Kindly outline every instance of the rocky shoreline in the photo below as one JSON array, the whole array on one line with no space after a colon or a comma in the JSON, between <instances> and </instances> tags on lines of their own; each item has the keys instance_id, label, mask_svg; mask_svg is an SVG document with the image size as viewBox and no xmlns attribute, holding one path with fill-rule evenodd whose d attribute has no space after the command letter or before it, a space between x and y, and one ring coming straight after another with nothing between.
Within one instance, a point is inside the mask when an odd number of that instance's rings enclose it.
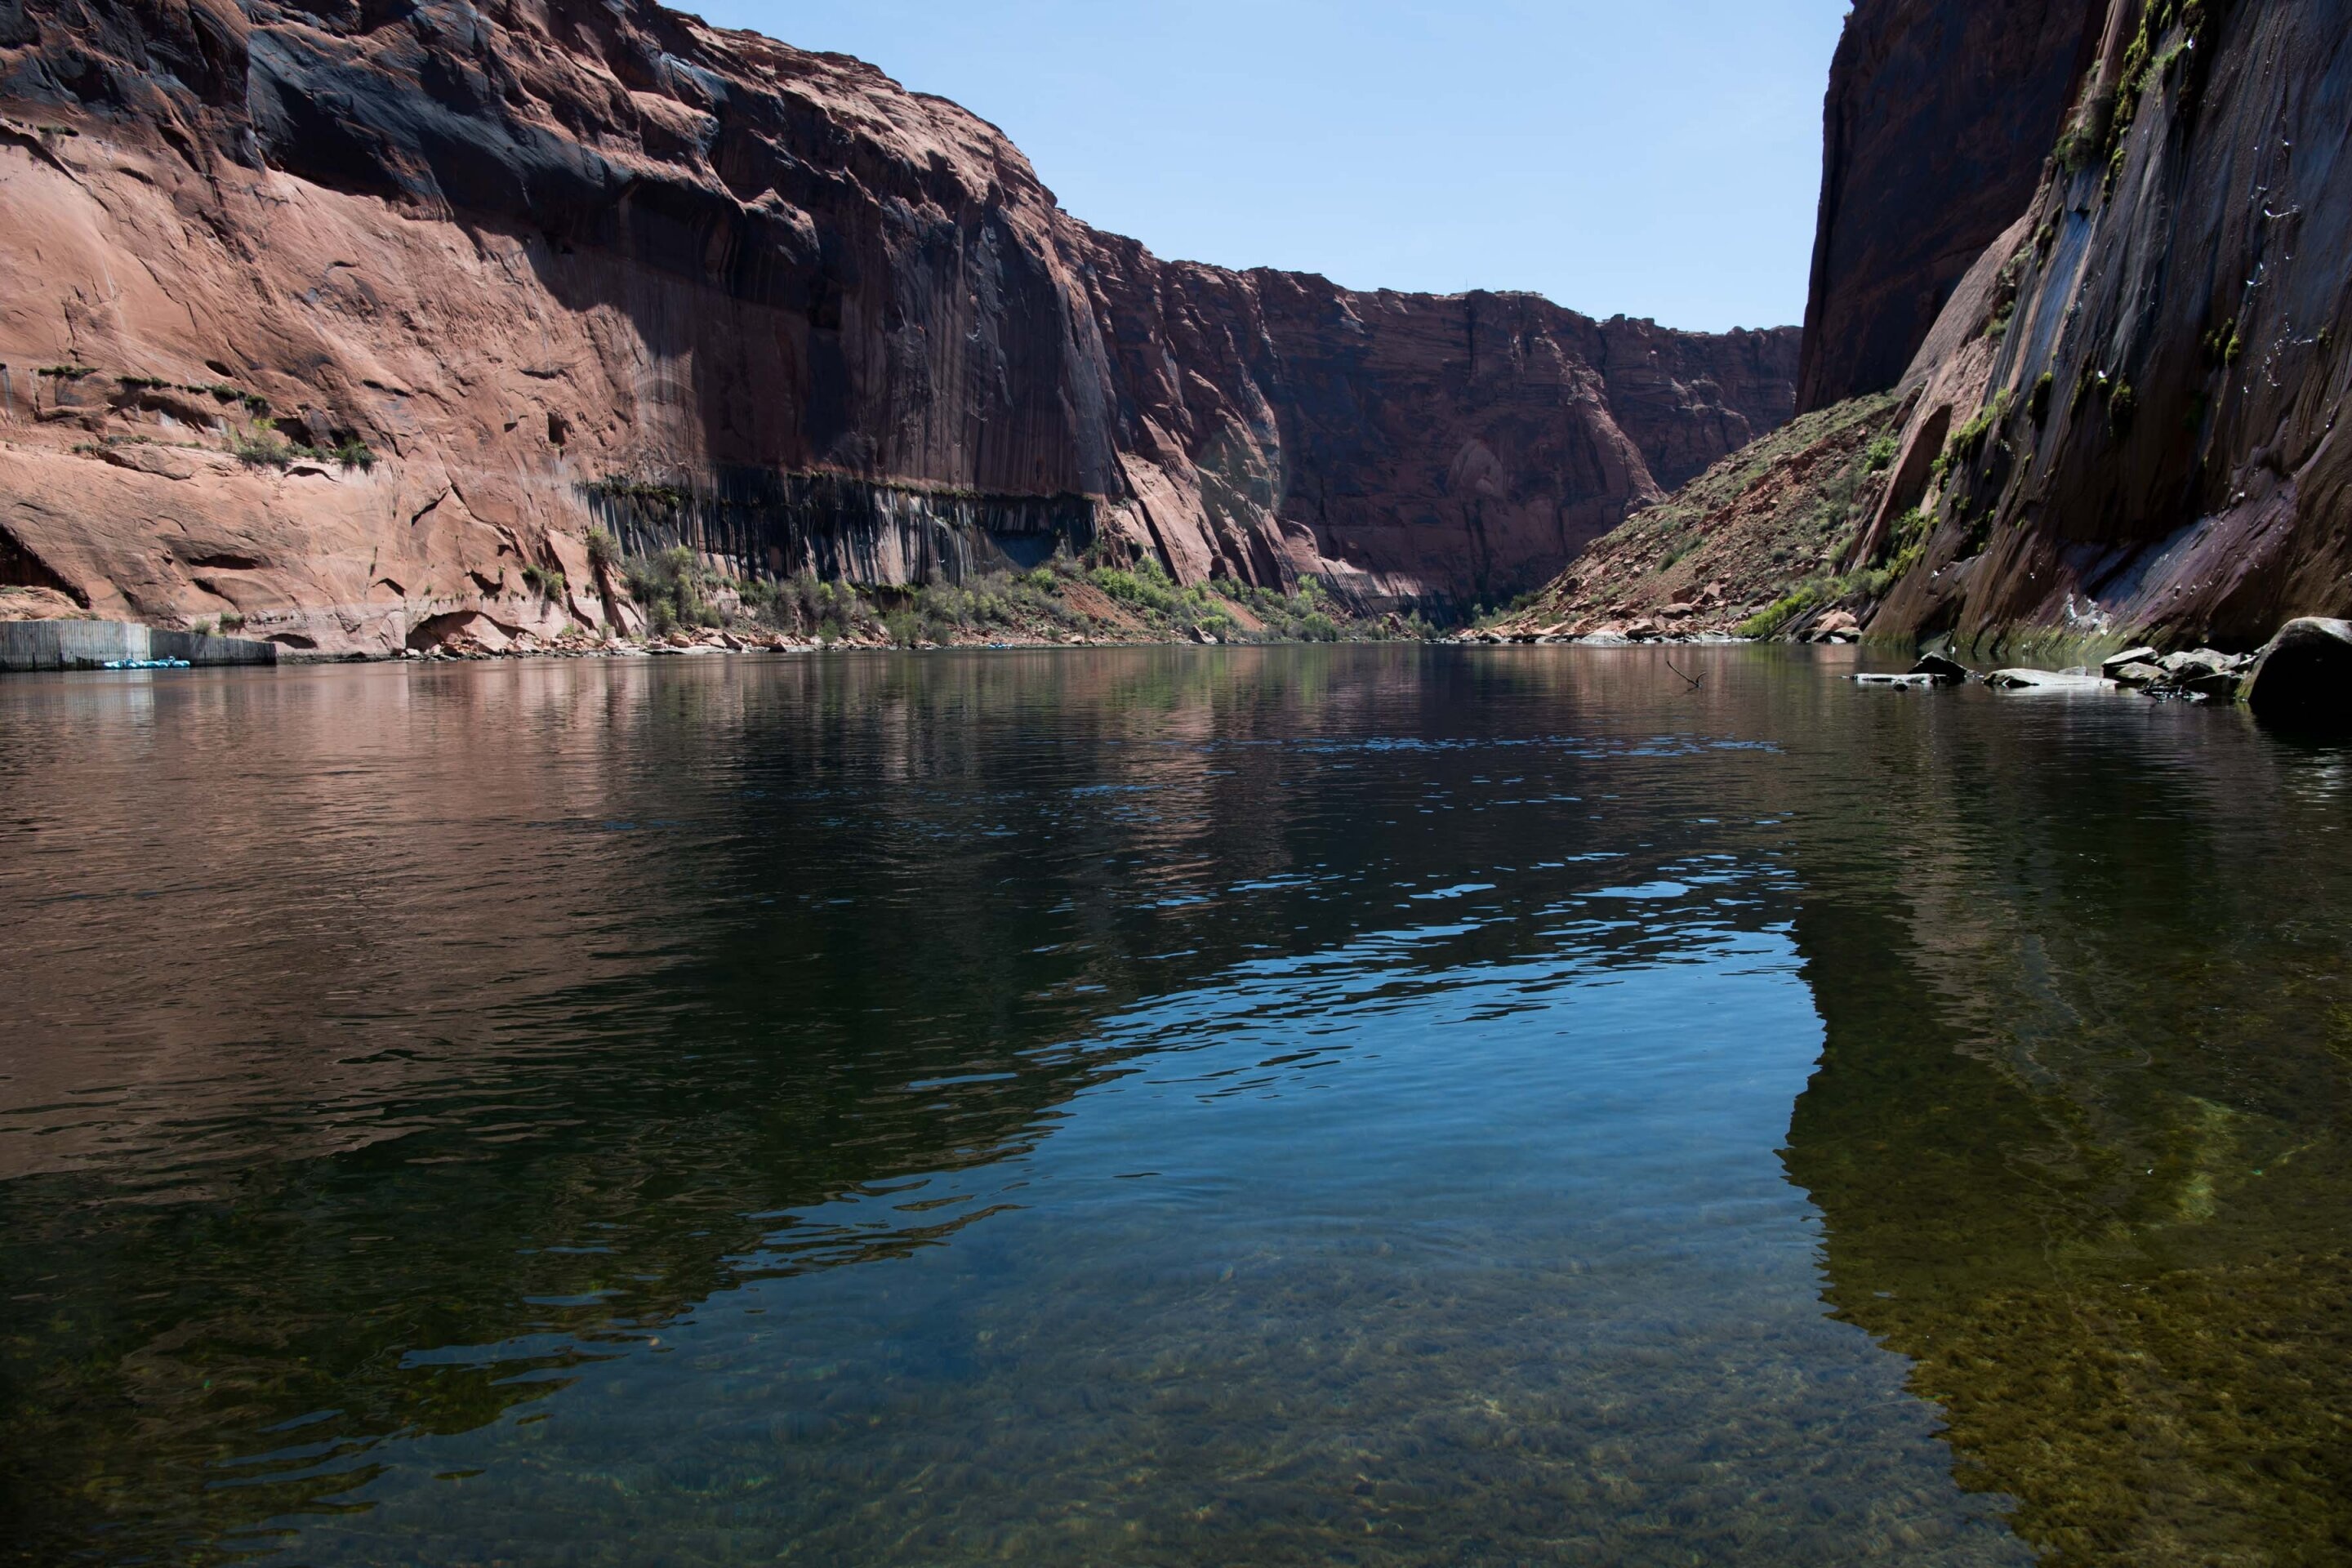
<instances>
[{"instance_id":1,"label":"rocky shoreline","mask_svg":"<svg viewBox=\"0 0 2352 1568\"><path fill-rule=\"evenodd\" d=\"M2157 700L2244 705L2259 718L2292 728L2338 731L2352 727L2352 621L2305 616L2289 623L2261 650L2238 655L2205 647L2167 653L2144 644L2110 654L2097 665L2053 669L2019 666L1980 671L1942 652L1925 652L1907 672L1859 672L1850 678L1862 686L1906 691L1977 684L2004 691L2137 693ZM272 650L272 665L388 662L443 663L527 658L650 658L741 655L803 656L856 651L1024 650L1168 646L1299 646L1335 638L1219 636L1194 625L1176 627L1099 626L1089 632L907 637L866 626L841 636L751 633L725 627L675 628L660 635L625 638L575 630L553 637L460 635L389 655ZM1772 640L1707 630L1667 631L1652 625L1581 633L1481 628L1444 635L1414 635L1408 627L1383 626L1345 640L1414 642L1437 647L1728 647ZM1849 646L1860 640L1855 631L1839 626L1816 629L1808 641ZM35 626L52 623L35 621L0 625Z\"/></svg>"},{"instance_id":2,"label":"rocky shoreline","mask_svg":"<svg viewBox=\"0 0 2352 1568\"><path fill-rule=\"evenodd\" d=\"M783 635L748 637L723 631L706 631L644 640L517 637L496 648L471 637L459 637L425 649L404 649L392 654L292 655L279 661L287 664L463 662L529 658L617 658L740 655L810 655L840 652L905 652L962 649L1006 650L1182 646L1308 646L1305 638L1229 642L1213 636L1073 636L1062 638L1026 637L898 642L887 637L801 637Z\"/></svg>"},{"instance_id":3,"label":"rocky shoreline","mask_svg":"<svg viewBox=\"0 0 2352 1568\"><path fill-rule=\"evenodd\" d=\"M1926 653L1907 673L1860 673L1852 679L1865 686L1913 690L1977 683L2000 690L2061 692L2103 691L2137 693L2154 700L2202 703L2242 703L2260 718L2292 727L2339 730L2352 724L2352 622L2325 617L2302 617L2290 622L2259 651L2236 655L2204 647L2165 654L2145 644L2111 654L2097 666L2053 670L2014 666L1981 673L1944 654Z\"/></svg>"}]
</instances>

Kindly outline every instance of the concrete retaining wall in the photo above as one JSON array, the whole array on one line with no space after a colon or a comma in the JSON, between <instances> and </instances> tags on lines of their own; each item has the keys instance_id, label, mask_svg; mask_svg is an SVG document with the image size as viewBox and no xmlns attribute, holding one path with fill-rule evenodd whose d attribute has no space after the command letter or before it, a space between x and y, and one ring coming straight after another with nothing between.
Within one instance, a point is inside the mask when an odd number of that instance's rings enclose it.
<instances>
[{"instance_id":1,"label":"concrete retaining wall","mask_svg":"<svg viewBox=\"0 0 2352 1568\"><path fill-rule=\"evenodd\" d=\"M279 650L275 643L153 629L134 623L76 620L0 622L0 671L24 671L92 668L115 661L173 658L184 659L193 665L275 665Z\"/></svg>"}]
</instances>

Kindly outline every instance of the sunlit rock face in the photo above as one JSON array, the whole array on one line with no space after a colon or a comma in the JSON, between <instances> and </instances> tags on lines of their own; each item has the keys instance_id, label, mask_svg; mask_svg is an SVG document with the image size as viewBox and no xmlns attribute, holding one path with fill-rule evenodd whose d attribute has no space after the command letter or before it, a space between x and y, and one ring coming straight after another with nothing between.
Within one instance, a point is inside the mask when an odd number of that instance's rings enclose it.
<instances>
[{"instance_id":1,"label":"sunlit rock face","mask_svg":"<svg viewBox=\"0 0 2352 1568\"><path fill-rule=\"evenodd\" d=\"M670 515L633 519L751 567L829 569L888 584L1019 560L1036 534L1158 554L1183 580L1223 574L1272 586L1313 573L1362 600L1474 600L1532 586L1601 531L1793 411L1795 331L1706 335L1585 317L1530 296L1357 294L1314 277L1167 263L1063 214L1021 153L989 124L843 57L809 54L644 4L277 5L167 0L0 10L0 559L9 582L64 594L97 613L175 623L228 612L297 648L387 650L427 619L478 612L513 627L625 617L583 547L601 498L667 498ZM812 475L855 481L833 512L743 513L743 497L804 497ZM264 415L291 460L252 461ZM564 594L527 592L523 569L564 573ZM331 459L365 446L373 466Z\"/></svg>"}]
</instances>

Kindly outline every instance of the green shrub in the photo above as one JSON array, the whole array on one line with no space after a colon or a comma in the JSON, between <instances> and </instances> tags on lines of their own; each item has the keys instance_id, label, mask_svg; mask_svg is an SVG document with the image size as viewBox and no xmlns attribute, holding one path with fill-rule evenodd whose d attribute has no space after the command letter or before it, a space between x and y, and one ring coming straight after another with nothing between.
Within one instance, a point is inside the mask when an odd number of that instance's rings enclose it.
<instances>
[{"instance_id":1,"label":"green shrub","mask_svg":"<svg viewBox=\"0 0 2352 1568\"><path fill-rule=\"evenodd\" d=\"M745 614L757 620L776 623L776 608L785 594L782 585L772 578L753 578L739 584L737 590L740 604Z\"/></svg>"},{"instance_id":2,"label":"green shrub","mask_svg":"<svg viewBox=\"0 0 2352 1568\"><path fill-rule=\"evenodd\" d=\"M1093 574L1095 584L1116 601L1141 610L1165 616L1174 614L1181 598L1165 570L1155 558L1146 557L1131 570L1101 567Z\"/></svg>"},{"instance_id":3,"label":"green shrub","mask_svg":"<svg viewBox=\"0 0 2352 1568\"><path fill-rule=\"evenodd\" d=\"M2097 139L2079 116L2061 135L2053 154L2059 165L2069 173L2078 173L2087 166L2097 147Z\"/></svg>"},{"instance_id":4,"label":"green shrub","mask_svg":"<svg viewBox=\"0 0 2352 1568\"><path fill-rule=\"evenodd\" d=\"M295 447L276 430L276 421L266 416L255 418L249 429L233 434L230 439L230 451L248 468L285 469L298 455Z\"/></svg>"},{"instance_id":5,"label":"green shrub","mask_svg":"<svg viewBox=\"0 0 2352 1568\"><path fill-rule=\"evenodd\" d=\"M378 460L377 454L364 442L355 437L345 439L333 449L331 456L345 470L356 468L363 472L371 471Z\"/></svg>"},{"instance_id":6,"label":"green shrub","mask_svg":"<svg viewBox=\"0 0 2352 1568\"><path fill-rule=\"evenodd\" d=\"M587 536L586 544L587 554L592 566L609 568L618 563L621 557L617 542L610 532L601 528L592 528Z\"/></svg>"},{"instance_id":7,"label":"green shrub","mask_svg":"<svg viewBox=\"0 0 2352 1568\"><path fill-rule=\"evenodd\" d=\"M2108 421L2112 436L2119 440L2128 436L2136 418L2137 407L2136 393L2128 383L2118 383L2109 398Z\"/></svg>"},{"instance_id":8,"label":"green shrub","mask_svg":"<svg viewBox=\"0 0 2352 1568\"><path fill-rule=\"evenodd\" d=\"M1736 629L1738 636L1759 638L1769 637L1801 614L1824 602L1833 593L1833 585L1827 578L1814 578L1800 584L1790 594L1740 624Z\"/></svg>"},{"instance_id":9,"label":"green shrub","mask_svg":"<svg viewBox=\"0 0 2352 1568\"><path fill-rule=\"evenodd\" d=\"M719 626L723 619L706 596L708 588L715 583L715 575L701 565L690 550L677 546L653 559L630 562L625 569L630 595L647 609L658 630L666 631L674 626Z\"/></svg>"},{"instance_id":10,"label":"green shrub","mask_svg":"<svg viewBox=\"0 0 2352 1568\"><path fill-rule=\"evenodd\" d=\"M561 600L568 586L567 578L562 571L532 563L522 567L521 577L528 589L551 601Z\"/></svg>"},{"instance_id":11,"label":"green shrub","mask_svg":"<svg viewBox=\"0 0 2352 1568\"><path fill-rule=\"evenodd\" d=\"M1871 443L1864 455L1864 468L1867 473L1883 473L1892 467L1899 449L1896 438L1892 434L1881 436Z\"/></svg>"},{"instance_id":12,"label":"green shrub","mask_svg":"<svg viewBox=\"0 0 2352 1568\"><path fill-rule=\"evenodd\" d=\"M612 475L589 481L581 487L591 496L610 500L632 501L653 510L667 512L678 510L692 500L688 492L677 488L632 479L625 476Z\"/></svg>"},{"instance_id":13,"label":"green shrub","mask_svg":"<svg viewBox=\"0 0 2352 1568\"><path fill-rule=\"evenodd\" d=\"M1932 471L1939 480L1948 473L1972 461L1982 450L1988 437L2006 422L2012 400L2005 387L1974 417L1950 436Z\"/></svg>"}]
</instances>

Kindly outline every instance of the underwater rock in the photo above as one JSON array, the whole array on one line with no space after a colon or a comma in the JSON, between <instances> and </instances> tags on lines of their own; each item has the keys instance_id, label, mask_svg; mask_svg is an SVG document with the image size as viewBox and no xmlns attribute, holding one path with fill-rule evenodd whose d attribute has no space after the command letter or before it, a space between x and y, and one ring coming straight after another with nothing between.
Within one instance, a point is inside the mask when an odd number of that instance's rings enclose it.
<instances>
[{"instance_id":1,"label":"underwater rock","mask_svg":"<svg viewBox=\"0 0 2352 1568\"><path fill-rule=\"evenodd\" d=\"M2012 668L1996 671L1986 678L1986 683L1996 689L2059 692L2095 692L2114 689L2116 683L2106 678L2084 671L2053 671L2026 668Z\"/></svg>"},{"instance_id":2,"label":"underwater rock","mask_svg":"<svg viewBox=\"0 0 2352 1568\"><path fill-rule=\"evenodd\" d=\"M2154 695L2174 694L2217 700L2233 700L2240 693L2242 683L2238 675L2227 673L2204 673L2171 679L2151 690Z\"/></svg>"}]
</instances>

